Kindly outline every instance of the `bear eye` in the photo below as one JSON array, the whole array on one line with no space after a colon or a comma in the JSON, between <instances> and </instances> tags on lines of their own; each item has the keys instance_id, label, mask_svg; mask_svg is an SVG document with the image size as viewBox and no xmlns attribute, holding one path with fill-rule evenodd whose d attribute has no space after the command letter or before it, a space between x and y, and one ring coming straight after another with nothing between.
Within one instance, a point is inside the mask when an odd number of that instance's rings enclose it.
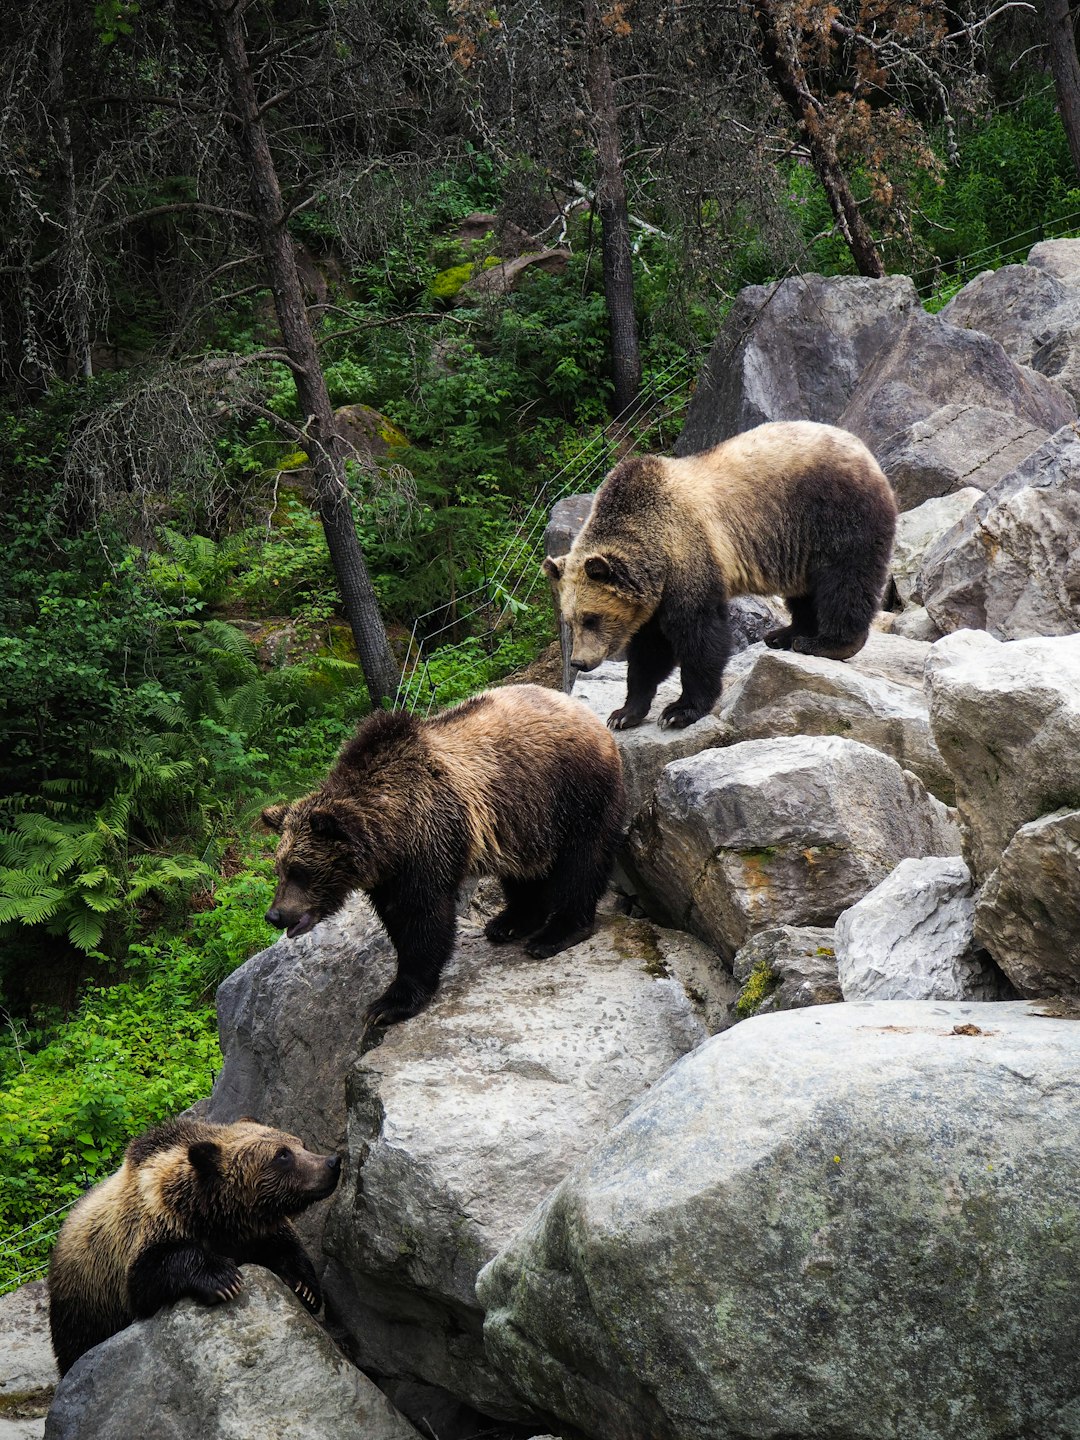
<instances>
[{"instance_id":1,"label":"bear eye","mask_svg":"<svg viewBox=\"0 0 1080 1440\"><path fill-rule=\"evenodd\" d=\"M289 881L301 886L306 886L309 879L309 873L303 866L295 865L290 865L288 873L288 877Z\"/></svg>"},{"instance_id":2,"label":"bear eye","mask_svg":"<svg viewBox=\"0 0 1080 1440\"><path fill-rule=\"evenodd\" d=\"M582 625L584 629L592 631L600 628L600 619L599 615L593 614L589 614L582 617Z\"/></svg>"},{"instance_id":3,"label":"bear eye","mask_svg":"<svg viewBox=\"0 0 1080 1440\"><path fill-rule=\"evenodd\" d=\"M274 1162L281 1165L284 1165L292 1160L292 1150L287 1146L283 1146L279 1148L274 1157Z\"/></svg>"}]
</instances>

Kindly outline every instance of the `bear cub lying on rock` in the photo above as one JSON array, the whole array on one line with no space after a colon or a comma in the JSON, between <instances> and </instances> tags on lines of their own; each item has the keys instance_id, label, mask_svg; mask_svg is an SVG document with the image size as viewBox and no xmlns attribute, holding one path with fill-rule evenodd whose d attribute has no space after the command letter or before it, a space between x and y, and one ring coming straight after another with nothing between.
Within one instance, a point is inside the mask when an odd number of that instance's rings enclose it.
<instances>
[{"instance_id":1,"label":"bear cub lying on rock","mask_svg":"<svg viewBox=\"0 0 1080 1440\"><path fill-rule=\"evenodd\" d=\"M726 601L741 594L784 595L792 622L765 635L768 646L846 660L863 648L887 579L897 511L891 486L867 448L852 433L813 422L779 422L761 425L702 453L680 459L649 455L624 459L606 476L567 557L544 560L544 570L556 586L562 617L573 635L572 665L587 672L628 646L627 701L607 719L613 729L631 728L644 720L661 681L679 664L683 693L661 713L660 726L681 729L706 715L718 700L730 647Z\"/></svg>"},{"instance_id":2,"label":"bear cub lying on rock","mask_svg":"<svg viewBox=\"0 0 1080 1440\"><path fill-rule=\"evenodd\" d=\"M81 1197L65 1220L52 1255L48 1278L52 1343L63 1376L83 1353L134 1322L185 1296L210 1305L236 1297L242 1284L239 1264L261 1264L282 1278L314 1314L321 1306L321 1292L312 1266L289 1220L334 1191L340 1174L340 1157L313 1154L294 1136L249 1120L224 1125L183 1117L152 1128L129 1144L120 1170Z\"/></svg>"},{"instance_id":3,"label":"bear cub lying on rock","mask_svg":"<svg viewBox=\"0 0 1080 1440\"><path fill-rule=\"evenodd\" d=\"M495 944L524 938L528 955L538 958L555 954L590 934L624 824L625 802L619 751L601 722L580 703L556 692L525 684L489 691L426 721L402 712L380 712L366 718L316 793L263 811L264 822L281 835L275 861L279 883L266 920L295 938L338 910L351 892L367 892L398 954L397 978L367 1010L368 1022L387 1024L415 1015L432 998L455 941L457 892L468 874L493 874L499 879L507 904L484 931Z\"/></svg>"}]
</instances>

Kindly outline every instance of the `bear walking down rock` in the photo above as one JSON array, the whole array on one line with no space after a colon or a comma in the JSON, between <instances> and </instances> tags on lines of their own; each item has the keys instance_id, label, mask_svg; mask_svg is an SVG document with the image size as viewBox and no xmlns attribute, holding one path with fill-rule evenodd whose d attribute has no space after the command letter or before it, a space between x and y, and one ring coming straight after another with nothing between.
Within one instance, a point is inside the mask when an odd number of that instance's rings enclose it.
<instances>
[{"instance_id":1,"label":"bear walking down rock","mask_svg":"<svg viewBox=\"0 0 1080 1440\"><path fill-rule=\"evenodd\" d=\"M265 823L281 834L275 862L279 883L266 920L295 938L338 910L351 891L366 890L398 954L396 979L367 1010L368 1022L387 1024L415 1015L432 998L455 940L457 891L466 875L484 873L499 877L507 905L485 928L491 943L527 939L526 952L536 958L549 957L591 933L597 903L606 886L626 813L619 751L602 724L584 705L557 692L526 684L489 691L426 721L398 711L370 715L343 749L319 790L290 804L280 804L262 812Z\"/></svg>"},{"instance_id":2,"label":"bear walking down rock","mask_svg":"<svg viewBox=\"0 0 1080 1440\"><path fill-rule=\"evenodd\" d=\"M607 719L611 729L633 728L645 719L658 687L677 663L681 669L682 694L661 713L662 728L683 728L710 712L720 695L723 670L731 650L726 601L741 594L781 594L786 600L792 623L764 636L769 647L846 660L863 647L886 582L897 513L893 491L873 456L857 437L833 426L801 421L763 424L702 453L677 459L660 456L629 457L614 467L597 492L588 518L566 557L544 560L544 570L556 585L562 618L573 634L572 666L587 672L627 646L627 701Z\"/></svg>"},{"instance_id":3,"label":"bear walking down rock","mask_svg":"<svg viewBox=\"0 0 1080 1440\"><path fill-rule=\"evenodd\" d=\"M268 1268L285 1281L314 1314L321 1307L321 1291L313 1268L289 1220L334 1191L340 1172L340 1157L312 1154L297 1137L246 1119L226 1126L184 1117L153 1127L128 1145L121 1168L78 1200L62 1226L48 1269L52 1342L62 1376L81 1355L138 1319L149 1317L166 1304L188 1295L209 1305L236 1297L242 1286L238 1265L251 1262Z\"/></svg>"}]
</instances>

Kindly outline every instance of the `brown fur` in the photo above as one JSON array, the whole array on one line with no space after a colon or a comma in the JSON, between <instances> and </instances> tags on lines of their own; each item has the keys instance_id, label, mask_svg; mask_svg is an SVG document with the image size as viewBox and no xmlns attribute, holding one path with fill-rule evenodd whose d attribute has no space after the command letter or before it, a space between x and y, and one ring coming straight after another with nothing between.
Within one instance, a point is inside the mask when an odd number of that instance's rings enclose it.
<instances>
[{"instance_id":1,"label":"brown fur","mask_svg":"<svg viewBox=\"0 0 1080 1440\"><path fill-rule=\"evenodd\" d=\"M589 930L623 820L624 800L618 751L601 723L577 701L535 686L512 686L487 692L426 722L402 713L373 714L349 743L319 790L289 805L270 807L263 819L282 834L275 861L280 883L266 918L295 937L336 911L351 892L362 888L372 899L399 953L398 978L368 1012L372 1020L389 1021L414 1013L432 995L453 942L454 898L466 875L488 873L501 878L508 908L487 930L494 941L531 936L532 954L553 953Z\"/></svg>"},{"instance_id":2,"label":"brown fur","mask_svg":"<svg viewBox=\"0 0 1080 1440\"><path fill-rule=\"evenodd\" d=\"M664 713L668 724L684 725L704 714L719 697L721 672L727 657L726 601L739 594L780 594L789 600L794 624L772 633L770 644L845 659L862 647L884 586L897 513L891 487L871 454L857 437L835 427L806 422L764 424L703 453L679 459L651 455L623 460L605 479L568 557L546 561L544 568L557 587L562 616L573 635L572 664L587 671L629 645L628 705L608 719L615 729L641 723L661 679L678 663L682 666L684 694Z\"/></svg>"},{"instance_id":3,"label":"brown fur","mask_svg":"<svg viewBox=\"0 0 1080 1440\"><path fill-rule=\"evenodd\" d=\"M239 1262L264 1263L287 1280L310 1308L318 1308L318 1284L288 1219L331 1193L339 1176L338 1158L311 1154L296 1137L249 1120L228 1125L183 1118L156 1127L129 1143L121 1169L80 1198L64 1222L49 1264L50 1317L54 1347L62 1375L90 1347L185 1293L211 1304L240 1292Z\"/></svg>"}]
</instances>

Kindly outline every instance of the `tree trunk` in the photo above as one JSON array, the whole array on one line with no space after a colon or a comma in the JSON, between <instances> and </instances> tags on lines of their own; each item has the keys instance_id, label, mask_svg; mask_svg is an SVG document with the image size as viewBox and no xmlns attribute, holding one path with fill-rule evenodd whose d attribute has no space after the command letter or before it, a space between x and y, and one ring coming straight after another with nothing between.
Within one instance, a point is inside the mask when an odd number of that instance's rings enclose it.
<instances>
[{"instance_id":1,"label":"tree trunk","mask_svg":"<svg viewBox=\"0 0 1080 1440\"><path fill-rule=\"evenodd\" d=\"M601 223L601 248L605 293L608 312L614 389L613 410L616 419L637 402L641 381L641 366L634 298L631 240L614 85L605 35L595 0L585 0L586 55L587 77L597 149L596 203Z\"/></svg>"},{"instance_id":2,"label":"tree trunk","mask_svg":"<svg viewBox=\"0 0 1080 1440\"><path fill-rule=\"evenodd\" d=\"M1078 61L1074 28L1068 0L1045 0L1045 18L1046 40L1057 97L1059 113L1066 133L1075 172L1080 178L1080 61Z\"/></svg>"},{"instance_id":3,"label":"tree trunk","mask_svg":"<svg viewBox=\"0 0 1080 1440\"><path fill-rule=\"evenodd\" d=\"M252 207L286 354L292 364L300 407L305 416L318 508L345 614L351 629L373 707L395 692L399 678L356 531L344 474L344 459L287 228L284 203L252 79L242 25L243 5L234 0L214 0L212 15L217 44L230 81L232 106L239 120L250 167Z\"/></svg>"},{"instance_id":4,"label":"tree trunk","mask_svg":"<svg viewBox=\"0 0 1080 1440\"><path fill-rule=\"evenodd\" d=\"M796 36L782 32L776 11L766 0L759 0L755 7L755 17L761 39L763 60L767 72L789 112L798 125L809 148L812 162L824 189L841 234L852 255L859 274L873 278L883 278L885 270L870 230L862 216L837 157L835 138L821 104L811 92L796 52Z\"/></svg>"}]
</instances>

